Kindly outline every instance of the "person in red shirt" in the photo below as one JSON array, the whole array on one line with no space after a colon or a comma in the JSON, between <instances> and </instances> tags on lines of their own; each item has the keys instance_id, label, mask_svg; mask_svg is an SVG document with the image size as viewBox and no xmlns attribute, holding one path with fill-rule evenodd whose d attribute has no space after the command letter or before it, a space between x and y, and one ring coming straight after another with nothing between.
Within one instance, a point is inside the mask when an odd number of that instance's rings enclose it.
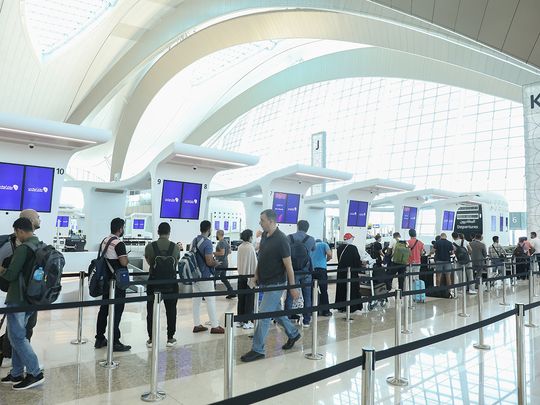
<instances>
[{"instance_id":1,"label":"person in red shirt","mask_svg":"<svg viewBox=\"0 0 540 405\"><path fill-rule=\"evenodd\" d=\"M424 251L424 243L416 238L416 232L414 229L410 229L409 232L410 239L407 242L409 249L410 247L411 253L409 259L409 264L421 264L421 256Z\"/></svg>"}]
</instances>

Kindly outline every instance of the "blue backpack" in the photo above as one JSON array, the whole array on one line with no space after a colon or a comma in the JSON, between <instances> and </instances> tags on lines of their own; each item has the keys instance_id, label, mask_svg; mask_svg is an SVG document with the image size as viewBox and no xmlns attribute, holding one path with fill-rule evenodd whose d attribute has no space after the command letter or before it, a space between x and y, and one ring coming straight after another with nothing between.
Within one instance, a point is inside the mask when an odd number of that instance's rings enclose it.
<instances>
[{"instance_id":1,"label":"blue backpack","mask_svg":"<svg viewBox=\"0 0 540 405\"><path fill-rule=\"evenodd\" d=\"M192 249L184 254L184 255L180 260L178 264L178 269L179 277L185 285L191 285L194 279L198 279L202 278L202 273L199 267L196 256L198 253L204 261L204 256L200 253L199 249L205 238L200 238L198 242L196 238L192 243Z\"/></svg>"},{"instance_id":2,"label":"blue backpack","mask_svg":"<svg viewBox=\"0 0 540 405\"><path fill-rule=\"evenodd\" d=\"M117 238L110 238L102 252L101 247L104 240L100 243L97 258L92 260L88 268L88 279L89 295L93 297L98 297L103 296L106 282L106 276L109 271L107 260L104 256L112 241Z\"/></svg>"}]
</instances>

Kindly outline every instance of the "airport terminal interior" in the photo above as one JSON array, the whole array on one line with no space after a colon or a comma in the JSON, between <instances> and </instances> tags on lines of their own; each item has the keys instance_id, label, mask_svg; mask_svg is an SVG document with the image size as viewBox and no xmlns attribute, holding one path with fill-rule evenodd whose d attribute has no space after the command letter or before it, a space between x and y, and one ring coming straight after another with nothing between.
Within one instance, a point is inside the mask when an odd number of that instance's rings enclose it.
<instances>
[{"instance_id":1,"label":"airport terminal interior","mask_svg":"<svg viewBox=\"0 0 540 405\"><path fill-rule=\"evenodd\" d=\"M540 359L540 308L540 0L0 0L0 405L116 404L253 404L540 404Z\"/></svg>"}]
</instances>

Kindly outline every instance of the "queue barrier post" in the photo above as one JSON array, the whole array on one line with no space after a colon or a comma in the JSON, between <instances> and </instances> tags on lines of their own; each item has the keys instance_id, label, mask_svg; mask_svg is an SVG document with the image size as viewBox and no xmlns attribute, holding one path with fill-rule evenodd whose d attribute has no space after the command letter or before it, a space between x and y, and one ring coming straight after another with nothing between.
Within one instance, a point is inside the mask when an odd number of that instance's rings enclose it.
<instances>
[{"instance_id":1,"label":"queue barrier post","mask_svg":"<svg viewBox=\"0 0 540 405\"><path fill-rule=\"evenodd\" d=\"M483 292L484 286L482 280L482 276L478 277L479 281L479 288L477 297L478 303L478 320L481 321L483 320ZM490 346L484 343L484 339L483 326L478 329L479 333L479 339L478 343L474 344L473 347L479 350L490 350L491 348Z\"/></svg>"},{"instance_id":2,"label":"queue barrier post","mask_svg":"<svg viewBox=\"0 0 540 405\"><path fill-rule=\"evenodd\" d=\"M508 306L510 305L507 301L506 283L506 279L503 279L502 282L502 302L501 302L498 304L504 306ZM504 268L504 276L506 276L506 263L503 268ZM513 277L512 277L509 284L513 283L512 282Z\"/></svg>"},{"instance_id":3,"label":"queue barrier post","mask_svg":"<svg viewBox=\"0 0 540 405\"><path fill-rule=\"evenodd\" d=\"M462 308L461 313L458 314L458 316L463 317L470 317L470 314L467 313L467 287L465 284L462 288ZM462 279L464 283L467 280L466 273L466 265L462 265Z\"/></svg>"},{"instance_id":4,"label":"queue barrier post","mask_svg":"<svg viewBox=\"0 0 540 405\"><path fill-rule=\"evenodd\" d=\"M161 292L154 292L154 294L152 328L152 340L151 363L150 391L141 395L141 400L148 402L157 402L163 400L166 396L165 392L158 390L158 364L160 329L160 312Z\"/></svg>"},{"instance_id":5,"label":"queue barrier post","mask_svg":"<svg viewBox=\"0 0 540 405\"><path fill-rule=\"evenodd\" d=\"M401 333L406 334L412 334L412 330L410 329L410 325L409 312L410 308L409 305L411 296L406 294L403 298L404 320L403 329L402 327ZM409 292L410 290L409 280L406 273L405 274L404 287L404 291Z\"/></svg>"},{"instance_id":6,"label":"queue barrier post","mask_svg":"<svg viewBox=\"0 0 540 405\"><path fill-rule=\"evenodd\" d=\"M101 361L100 364L103 367L109 369L114 369L118 367L119 363L113 360L113 355L114 337L115 309L115 304L110 303L108 307L108 326L107 324L108 332L107 357L106 361ZM115 299L115 287L116 281L114 278L109 281L109 299Z\"/></svg>"},{"instance_id":7,"label":"queue barrier post","mask_svg":"<svg viewBox=\"0 0 540 405\"><path fill-rule=\"evenodd\" d=\"M408 265L406 271L407 277L406 275L407 285L407 291L413 290L415 285L412 279L414 277L409 274L413 271L412 265ZM416 305L415 300L411 297L408 301L408 308L412 310L416 309Z\"/></svg>"},{"instance_id":8,"label":"queue barrier post","mask_svg":"<svg viewBox=\"0 0 540 405\"><path fill-rule=\"evenodd\" d=\"M395 292L395 347L399 346L401 342L401 290L397 289ZM391 376L386 379L387 383L393 386L404 387L408 385L408 380L401 377L401 355L399 354L394 357L394 366L395 364L394 376Z\"/></svg>"},{"instance_id":9,"label":"queue barrier post","mask_svg":"<svg viewBox=\"0 0 540 405\"><path fill-rule=\"evenodd\" d=\"M534 301L533 294L534 283L533 278L533 272L532 267L529 267L529 272L528 289L529 295L528 293L529 299L529 304L530 304ZM537 326L534 322L533 317L533 313L532 309L529 309L528 314L528 321L525 325L525 327L534 328L538 327Z\"/></svg>"},{"instance_id":10,"label":"queue barrier post","mask_svg":"<svg viewBox=\"0 0 540 405\"><path fill-rule=\"evenodd\" d=\"M351 277L351 269L349 266L347 269L347 273L346 294L346 299L347 303L346 310L346 314L345 321L347 322L351 322L352 320L351 316L350 305L349 303L351 299L351 285L350 281Z\"/></svg>"},{"instance_id":11,"label":"queue barrier post","mask_svg":"<svg viewBox=\"0 0 540 405\"><path fill-rule=\"evenodd\" d=\"M517 377L518 405L526 405L526 377L524 353L524 310L525 312L524 304L516 304L516 308L517 312L516 317L516 345Z\"/></svg>"},{"instance_id":12,"label":"queue barrier post","mask_svg":"<svg viewBox=\"0 0 540 405\"><path fill-rule=\"evenodd\" d=\"M363 405L374 405L375 371L375 349L371 347L362 348L362 357L363 361L362 368L362 380L361 403Z\"/></svg>"},{"instance_id":13,"label":"queue barrier post","mask_svg":"<svg viewBox=\"0 0 540 405\"><path fill-rule=\"evenodd\" d=\"M82 333L83 311L83 307L78 307L78 321L77 334L77 338L69 342L74 345L79 345L88 343L86 338L82 338ZM84 300L84 280L87 274L83 271L79 271L79 289L78 293L80 303Z\"/></svg>"},{"instance_id":14,"label":"queue barrier post","mask_svg":"<svg viewBox=\"0 0 540 405\"><path fill-rule=\"evenodd\" d=\"M538 261L536 259L536 254L532 256L531 259L533 261L532 265L533 271L533 285L532 283L533 289L533 295L534 297L538 297L539 295L536 288L536 269L538 265Z\"/></svg>"},{"instance_id":15,"label":"queue barrier post","mask_svg":"<svg viewBox=\"0 0 540 405\"><path fill-rule=\"evenodd\" d=\"M233 379L234 357L234 313L225 313L225 326L224 371L224 398L228 399L233 397Z\"/></svg>"},{"instance_id":16,"label":"queue barrier post","mask_svg":"<svg viewBox=\"0 0 540 405\"><path fill-rule=\"evenodd\" d=\"M315 309L312 312L312 348L311 353L306 353L305 356L307 359L314 360L321 360L324 356L318 352L318 311ZM312 305L315 308L319 305L318 300L318 293L319 287L317 279L313 279Z\"/></svg>"}]
</instances>

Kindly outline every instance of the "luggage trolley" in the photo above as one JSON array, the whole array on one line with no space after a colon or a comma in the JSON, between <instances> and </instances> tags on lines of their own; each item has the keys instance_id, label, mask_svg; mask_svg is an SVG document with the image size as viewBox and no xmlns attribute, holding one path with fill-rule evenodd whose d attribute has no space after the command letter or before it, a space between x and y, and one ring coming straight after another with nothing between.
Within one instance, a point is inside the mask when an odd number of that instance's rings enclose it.
<instances>
[{"instance_id":1,"label":"luggage trolley","mask_svg":"<svg viewBox=\"0 0 540 405\"><path fill-rule=\"evenodd\" d=\"M378 282L372 278L382 275L386 275L386 271L384 267L376 267L372 268L368 268L364 270L365 277L360 276L359 289L360 287L360 295L366 297L373 297L378 295L385 294L388 292L385 282ZM375 299L368 303L368 310L371 311L379 305L381 308L385 308L388 302L388 298L381 299Z\"/></svg>"}]
</instances>

